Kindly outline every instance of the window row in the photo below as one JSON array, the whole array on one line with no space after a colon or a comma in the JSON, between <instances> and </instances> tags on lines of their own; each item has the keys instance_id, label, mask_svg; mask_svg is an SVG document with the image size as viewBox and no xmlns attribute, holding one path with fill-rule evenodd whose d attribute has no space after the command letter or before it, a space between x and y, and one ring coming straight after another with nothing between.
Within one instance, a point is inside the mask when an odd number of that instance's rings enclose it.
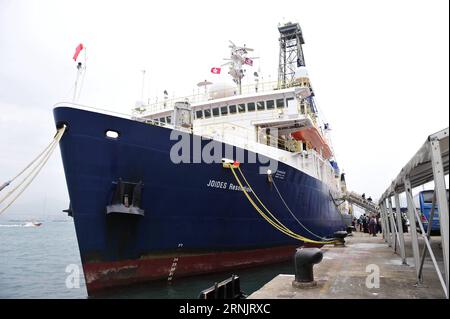
<instances>
[{"instance_id":1,"label":"window row","mask_svg":"<svg viewBox=\"0 0 450 319\"><path fill-rule=\"evenodd\" d=\"M164 117L153 119L158 122L163 123L171 124L171 116L167 116L165 117Z\"/></svg>"},{"instance_id":2,"label":"window row","mask_svg":"<svg viewBox=\"0 0 450 319\"><path fill-rule=\"evenodd\" d=\"M261 101L255 102L244 103L219 107L210 108L198 110L195 111L195 118L198 119L209 118L213 117L226 116L230 114L236 114L241 113L258 111L271 110L277 108L282 108L287 107L289 101L293 100L295 98L291 97L291 98Z\"/></svg>"}]
</instances>

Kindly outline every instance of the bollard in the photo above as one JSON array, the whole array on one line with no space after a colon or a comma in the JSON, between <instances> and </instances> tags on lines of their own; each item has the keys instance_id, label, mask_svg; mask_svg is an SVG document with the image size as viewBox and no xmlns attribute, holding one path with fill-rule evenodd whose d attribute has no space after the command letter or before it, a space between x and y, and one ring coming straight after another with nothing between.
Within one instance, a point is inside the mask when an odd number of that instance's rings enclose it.
<instances>
[{"instance_id":1,"label":"bollard","mask_svg":"<svg viewBox=\"0 0 450 319\"><path fill-rule=\"evenodd\" d=\"M308 288L315 287L318 283L314 280L313 269L313 265L322 262L323 254L321 250L317 248L301 248L296 251L294 259L295 271L295 279L292 283L292 286L296 288Z\"/></svg>"},{"instance_id":2,"label":"bollard","mask_svg":"<svg viewBox=\"0 0 450 319\"><path fill-rule=\"evenodd\" d=\"M335 239L337 240L334 245L336 247L345 247L345 237L349 234L345 231L336 231L334 234Z\"/></svg>"},{"instance_id":3,"label":"bollard","mask_svg":"<svg viewBox=\"0 0 450 319\"><path fill-rule=\"evenodd\" d=\"M354 226L348 226L347 229L347 236L353 236L353 231L354 231L356 230Z\"/></svg>"}]
</instances>

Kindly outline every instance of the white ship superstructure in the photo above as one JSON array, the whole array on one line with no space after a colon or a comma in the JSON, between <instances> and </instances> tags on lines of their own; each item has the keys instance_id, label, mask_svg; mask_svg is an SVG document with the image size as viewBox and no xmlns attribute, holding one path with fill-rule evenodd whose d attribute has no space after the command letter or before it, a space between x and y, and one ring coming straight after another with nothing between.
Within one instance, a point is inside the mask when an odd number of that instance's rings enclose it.
<instances>
[{"instance_id":1,"label":"white ship superstructure","mask_svg":"<svg viewBox=\"0 0 450 319\"><path fill-rule=\"evenodd\" d=\"M325 153L324 147L330 147L324 127L320 126L318 116L306 99L302 97L308 89L309 82L306 77L302 77L298 86L278 90L270 89L217 99L207 99L190 105L193 114L192 133L241 147L278 160L303 171L331 186L337 191L339 190L339 173L332 165L333 157ZM159 125L172 126L173 106L168 100L164 109L148 112L141 118ZM321 149L316 147L309 141L296 140L291 133L307 129L318 132L325 142ZM163 107L163 103L152 107Z\"/></svg>"},{"instance_id":2,"label":"white ship superstructure","mask_svg":"<svg viewBox=\"0 0 450 319\"><path fill-rule=\"evenodd\" d=\"M287 23L279 28L281 35L279 78L278 82L260 83L256 77L254 85L242 86L241 81L244 74L242 61L245 61L247 52L253 49L238 47L232 42L231 48L230 73L236 85L216 84L206 81L198 83L205 88L205 93L180 98L170 99L166 98L158 103L137 107L134 111L135 118L157 125L175 127L173 121L176 105L184 107L190 113L188 123L184 128L197 135L240 147L282 162L304 172L328 185L337 195L340 191L341 175L334 156L328 132L330 126L322 121L314 101L314 94L304 62L300 44L304 44L298 24ZM287 30L288 34L282 34Z\"/></svg>"}]
</instances>

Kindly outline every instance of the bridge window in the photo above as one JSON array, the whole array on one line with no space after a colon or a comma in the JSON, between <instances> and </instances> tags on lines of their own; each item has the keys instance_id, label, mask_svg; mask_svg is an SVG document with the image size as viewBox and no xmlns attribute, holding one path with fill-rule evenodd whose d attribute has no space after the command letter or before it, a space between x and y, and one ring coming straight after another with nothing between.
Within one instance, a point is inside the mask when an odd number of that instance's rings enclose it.
<instances>
[{"instance_id":1,"label":"bridge window","mask_svg":"<svg viewBox=\"0 0 450 319\"><path fill-rule=\"evenodd\" d=\"M228 106L224 106L220 108L221 112L222 117L223 116L228 114Z\"/></svg>"},{"instance_id":2,"label":"bridge window","mask_svg":"<svg viewBox=\"0 0 450 319\"><path fill-rule=\"evenodd\" d=\"M205 108L204 113L205 118L210 118L211 116L211 110L210 109L206 109Z\"/></svg>"},{"instance_id":3,"label":"bridge window","mask_svg":"<svg viewBox=\"0 0 450 319\"><path fill-rule=\"evenodd\" d=\"M198 119L202 119L203 117L203 111L201 110L197 110L196 113L196 118Z\"/></svg>"},{"instance_id":4,"label":"bridge window","mask_svg":"<svg viewBox=\"0 0 450 319\"><path fill-rule=\"evenodd\" d=\"M277 99L276 102L276 107L279 108L283 108L284 106L284 99Z\"/></svg>"},{"instance_id":5,"label":"bridge window","mask_svg":"<svg viewBox=\"0 0 450 319\"><path fill-rule=\"evenodd\" d=\"M212 113L214 117L218 117L220 115L219 112L219 108L213 108L212 111Z\"/></svg>"},{"instance_id":6,"label":"bridge window","mask_svg":"<svg viewBox=\"0 0 450 319\"><path fill-rule=\"evenodd\" d=\"M238 109L239 113L241 113L245 112L245 104L238 104Z\"/></svg>"},{"instance_id":7,"label":"bridge window","mask_svg":"<svg viewBox=\"0 0 450 319\"><path fill-rule=\"evenodd\" d=\"M166 121L167 120L163 117L164 118L160 118L159 120L161 123L165 123Z\"/></svg>"},{"instance_id":8,"label":"bridge window","mask_svg":"<svg viewBox=\"0 0 450 319\"><path fill-rule=\"evenodd\" d=\"M289 106L289 102L295 99L292 97L289 98L286 98L286 106Z\"/></svg>"},{"instance_id":9,"label":"bridge window","mask_svg":"<svg viewBox=\"0 0 450 319\"><path fill-rule=\"evenodd\" d=\"M236 107L236 105L230 105L229 108L230 114L235 114L237 110Z\"/></svg>"},{"instance_id":10,"label":"bridge window","mask_svg":"<svg viewBox=\"0 0 450 319\"><path fill-rule=\"evenodd\" d=\"M170 124L171 124L171 116L167 116L166 119L167 123Z\"/></svg>"},{"instance_id":11,"label":"bridge window","mask_svg":"<svg viewBox=\"0 0 450 319\"><path fill-rule=\"evenodd\" d=\"M265 110L265 101L261 101L257 102L257 110L260 111Z\"/></svg>"},{"instance_id":12,"label":"bridge window","mask_svg":"<svg viewBox=\"0 0 450 319\"><path fill-rule=\"evenodd\" d=\"M252 112L255 111L255 103L253 102L251 102L247 104L247 106L248 112Z\"/></svg>"},{"instance_id":13,"label":"bridge window","mask_svg":"<svg viewBox=\"0 0 450 319\"><path fill-rule=\"evenodd\" d=\"M267 108L268 110L270 109L274 109L274 102L273 100L270 100L266 101Z\"/></svg>"}]
</instances>

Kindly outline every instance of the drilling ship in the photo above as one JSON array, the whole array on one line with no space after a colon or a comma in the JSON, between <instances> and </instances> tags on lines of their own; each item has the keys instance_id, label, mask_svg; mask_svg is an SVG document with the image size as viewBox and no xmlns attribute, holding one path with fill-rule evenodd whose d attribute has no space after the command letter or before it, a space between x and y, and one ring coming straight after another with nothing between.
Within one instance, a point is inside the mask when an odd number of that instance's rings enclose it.
<instances>
[{"instance_id":1,"label":"drilling ship","mask_svg":"<svg viewBox=\"0 0 450 319\"><path fill-rule=\"evenodd\" d=\"M344 209L339 200L345 187L344 179L337 164L329 135L330 126L322 120L306 68L302 49L303 35L298 22L278 25L280 50L278 81L266 83L260 80L257 71L253 74L255 82L244 86L242 80L255 58L247 56L253 49L230 42L231 55L227 63L233 84L217 86L207 80L198 84L203 92L189 97L166 99L159 102L135 107L129 116L83 107L73 103L58 103L53 112L57 128L66 127L59 143L70 200L69 215L73 217L88 294L112 287L157 280L172 280L182 277L280 262L292 258L296 248L307 245L322 245L332 242L334 232L346 229L343 220ZM218 67L210 72L221 72Z\"/></svg>"}]
</instances>

